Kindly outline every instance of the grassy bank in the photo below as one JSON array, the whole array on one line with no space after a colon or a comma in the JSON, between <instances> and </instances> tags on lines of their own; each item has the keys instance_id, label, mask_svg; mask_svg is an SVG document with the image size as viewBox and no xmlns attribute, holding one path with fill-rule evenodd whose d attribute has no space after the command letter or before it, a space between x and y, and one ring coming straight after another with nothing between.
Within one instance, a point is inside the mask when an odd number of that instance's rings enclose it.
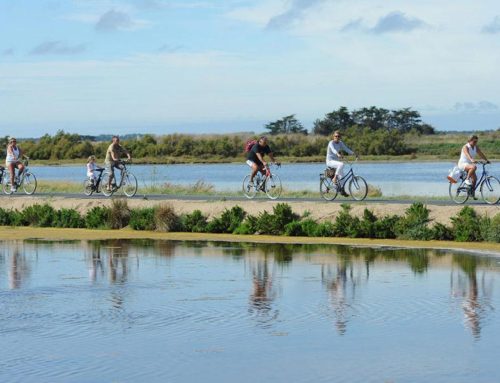
<instances>
[{"instance_id":1,"label":"grassy bank","mask_svg":"<svg viewBox=\"0 0 500 383\"><path fill-rule=\"evenodd\" d=\"M290 237L263 235L244 235L197 233L164 233L153 231L136 231L128 229L116 230L74 229L27 227L4 227L0 231L0 240L19 240L38 239L55 241L62 240L85 240L130 239L142 239L188 241L205 241L238 242L273 244L323 244L378 247L395 247L441 249L456 249L477 252L500 253L500 244L494 243L478 243L464 242L460 243L449 241L426 241L404 240L376 239L330 238Z\"/></svg>"}]
</instances>

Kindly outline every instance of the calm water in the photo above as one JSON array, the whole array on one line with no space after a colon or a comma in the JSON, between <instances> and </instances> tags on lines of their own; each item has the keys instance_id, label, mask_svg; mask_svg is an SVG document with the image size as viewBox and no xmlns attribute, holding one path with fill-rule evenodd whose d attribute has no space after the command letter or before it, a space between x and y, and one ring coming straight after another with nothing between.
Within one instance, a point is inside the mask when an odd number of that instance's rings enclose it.
<instances>
[{"instance_id":1,"label":"calm water","mask_svg":"<svg viewBox=\"0 0 500 383\"><path fill-rule=\"evenodd\" d=\"M500 346L500 260L444 251L359 249L345 247L195 243L139 241L77 242L62 243L40 242L0 242L0 382L347 382L496 382L500 373L497 357Z\"/></svg>"},{"instance_id":2,"label":"calm water","mask_svg":"<svg viewBox=\"0 0 500 383\"><path fill-rule=\"evenodd\" d=\"M446 179L448 172L455 164L451 162L362 163L355 164L355 172L365 178L369 184L379 186L385 196L404 195L437 196L448 196L448 183ZM152 184L163 184L167 182L185 185L193 184L200 180L210 183L218 190L232 190L236 192L240 191L243 178L249 171L248 166L244 164L181 164L177 165L132 165L132 170L138 178L140 186ZM281 177L284 187L289 190L306 190L319 191L319 175L325 168L324 163L313 163L311 164L284 164L277 172ZM33 172L41 179L49 179L69 181L80 181L85 178L85 165L73 166L54 167L50 166L32 167ZM497 163L490 167L493 174L499 175L499 168Z\"/></svg>"}]
</instances>

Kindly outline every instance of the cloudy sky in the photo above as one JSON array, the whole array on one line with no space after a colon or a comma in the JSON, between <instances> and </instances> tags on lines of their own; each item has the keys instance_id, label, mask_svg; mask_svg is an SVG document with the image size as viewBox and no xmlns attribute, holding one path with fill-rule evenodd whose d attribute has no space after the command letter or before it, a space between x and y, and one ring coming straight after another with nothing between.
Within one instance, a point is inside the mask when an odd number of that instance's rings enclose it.
<instances>
[{"instance_id":1,"label":"cloudy sky","mask_svg":"<svg viewBox=\"0 0 500 383\"><path fill-rule=\"evenodd\" d=\"M261 130L263 123L294 113L309 128L315 119L340 106L355 108L374 105L387 108L413 107L421 112L425 120L442 130L493 129L500 128L500 1L491 0L243 0L0 0L0 135L32 136L63 129L73 132L94 134L115 132L122 133L216 132Z\"/></svg>"}]
</instances>

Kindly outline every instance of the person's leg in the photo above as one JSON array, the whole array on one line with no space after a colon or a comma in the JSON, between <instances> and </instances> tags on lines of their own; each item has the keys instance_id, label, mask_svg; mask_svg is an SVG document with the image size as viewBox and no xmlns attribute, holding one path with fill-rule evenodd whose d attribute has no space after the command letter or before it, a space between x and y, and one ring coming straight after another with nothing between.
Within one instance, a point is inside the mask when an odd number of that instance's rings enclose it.
<instances>
[{"instance_id":1,"label":"person's leg","mask_svg":"<svg viewBox=\"0 0 500 383\"><path fill-rule=\"evenodd\" d=\"M475 200L476 199L475 194L475 186L477 179L476 173L477 167L476 165L472 164L465 166L465 171L467 172L469 181L470 181L471 186L472 196Z\"/></svg>"},{"instance_id":2,"label":"person's leg","mask_svg":"<svg viewBox=\"0 0 500 383\"><path fill-rule=\"evenodd\" d=\"M332 179L334 183L337 182L338 179L342 177L342 170L344 165L343 162L339 161L331 160L326 162L327 167L336 169L335 175L334 175L333 179Z\"/></svg>"},{"instance_id":3,"label":"person's leg","mask_svg":"<svg viewBox=\"0 0 500 383\"><path fill-rule=\"evenodd\" d=\"M111 162L109 165L107 163L107 167L110 175L108 179L108 182L106 186L107 190L111 190L111 185L114 178L114 166Z\"/></svg>"},{"instance_id":4,"label":"person's leg","mask_svg":"<svg viewBox=\"0 0 500 383\"><path fill-rule=\"evenodd\" d=\"M24 164L23 164L20 162L18 162L17 165L18 170L18 174L19 178L20 178L25 168Z\"/></svg>"},{"instance_id":5,"label":"person's leg","mask_svg":"<svg viewBox=\"0 0 500 383\"><path fill-rule=\"evenodd\" d=\"M15 163L11 162L10 162L6 165L8 165L8 169L10 174L11 186L12 187L14 186L15 182Z\"/></svg>"},{"instance_id":6,"label":"person's leg","mask_svg":"<svg viewBox=\"0 0 500 383\"><path fill-rule=\"evenodd\" d=\"M259 168L257 164L255 163L253 163L251 167L252 171L251 173L250 182L253 183L255 175L256 175L259 170Z\"/></svg>"}]
</instances>

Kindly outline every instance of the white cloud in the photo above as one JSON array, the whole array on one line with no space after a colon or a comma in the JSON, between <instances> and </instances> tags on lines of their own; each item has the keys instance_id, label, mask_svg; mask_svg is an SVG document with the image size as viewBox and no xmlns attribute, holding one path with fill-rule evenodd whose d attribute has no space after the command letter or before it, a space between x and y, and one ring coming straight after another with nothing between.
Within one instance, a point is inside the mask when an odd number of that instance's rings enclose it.
<instances>
[{"instance_id":1,"label":"white cloud","mask_svg":"<svg viewBox=\"0 0 500 383\"><path fill-rule=\"evenodd\" d=\"M148 25L149 23L143 20L136 20L131 17L128 13L122 11L111 9L100 16L95 25L95 29L100 32L109 32L125 30L134 30L142 28Z\"/></svg>"},{"instance_id":2,"label":"white cloud","mask_svg":"<svg viewBox=\"0 0 500 383\"><path fill-rule=\"evenodd\" d=\"M47 41L38 45L31 50L30 55L71 55L78 54L84 52L86 48L85 44L70 45L61 41Z\"/></svg>"}]
</instances>

